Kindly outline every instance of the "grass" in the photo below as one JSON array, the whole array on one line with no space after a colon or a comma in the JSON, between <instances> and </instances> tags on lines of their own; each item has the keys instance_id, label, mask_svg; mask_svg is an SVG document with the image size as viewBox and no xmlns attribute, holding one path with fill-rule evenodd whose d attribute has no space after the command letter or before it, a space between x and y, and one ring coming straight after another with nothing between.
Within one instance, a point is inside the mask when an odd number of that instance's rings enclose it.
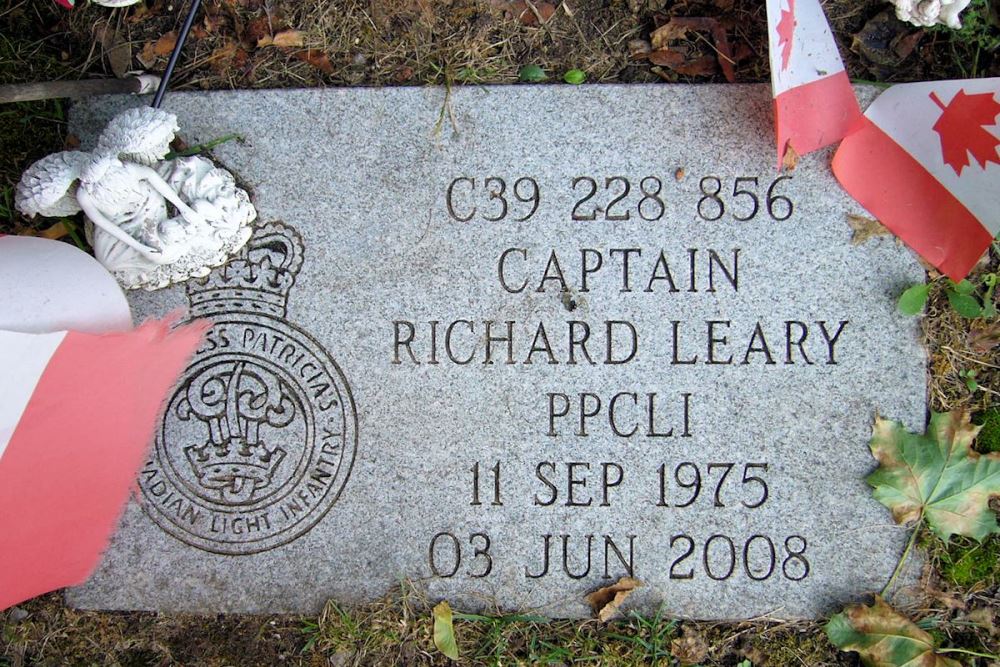
<instances>
[{"instance_id":1,"label":"grass","mask_svg":"<svg viewBox=\"0 0 1000 667\"><path fill-rule=\"evenodd\" d=\"M197 617L143 613L80 612L65 608L56 594L45 596L20 606L21 620L11 620L9 611L0 634L0 664L23 665L288 665L317 666L446 665L451 663L434 649L428 601L408 585L374 604L348 609L330 602L319 617L279 616L231 616ZM456 615L455 626L461 658L458 664L481 666L590 664L611 667L678 664L675 655L690 655L690 645L702 646L703 665L734 665L751 658L754 665L847 665L851 662L826 643L816 624L741 623L728 625L676 621L659 614L648 617L633 613L606 626L595 621L550 620L530 615Z\"/></svg>"},{"instance_id":2,"label":"grass","mask_svg":"<svg viewBox=\"0 0 1000 667\"><path fill-rule=\"evenodd\" d=\"M933 282L922 325L929 355L929 376L928 381L929 407L937 411L964 409L981 414L977 419L982 419L991 406L1000 404L1000 365L996 348L985 352L975 349L974 344L978 333L997 326L997 318L989 319L981 318L967 319L958 314L948 302L944 287L946 279L938 278ZM975 269L969 277L970 282L982 285L982 275L996 271L1000 263L1000 256L994 247L985 262ZM997 425L991 424L985 433L985 440L993 442L993 438L999 438ZM970 371L974 372L977 388L972 391L964 378Z\"/></svg>"}]
</instances>

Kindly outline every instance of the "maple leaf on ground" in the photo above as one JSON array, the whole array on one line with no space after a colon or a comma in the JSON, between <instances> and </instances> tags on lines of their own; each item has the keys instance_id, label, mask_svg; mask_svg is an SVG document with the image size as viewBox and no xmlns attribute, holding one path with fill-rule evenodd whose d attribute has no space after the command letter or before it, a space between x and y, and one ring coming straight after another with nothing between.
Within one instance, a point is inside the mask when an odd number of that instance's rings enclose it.
<instances>
[{"instance_id":1,"label":"maple leaf on ground","mask_svg":"<svg viewBox=\"0 0 1000 667\"><path fill-rule=\"evenodd\" d=\"M841 650L853 651L859 654L864 665L879 667L898 667L919 665L923 667L961 667L961 663L937 653L933 637L884 602L880 597L876 597L874 605L870 607L863 605L850 605L842 612L833 616L824 628L831 642Z\"/></svg>"},{"instance_id":2,"label":"maple leaf on ground","mask_svg":"<svg viewBox=\"0 0 1000 667\"><path fill-rule=\"evenodd\" d=\"M781 17L776 29L779 36L779 45L782 49L782 70L787 69L790 60L793 43L794 30L797 24L794 16L795 8L795 0L788 0L789 6L789 10L781 10Z\"/></svg>"},{"instance_id":3,"label":"maple leaf on ground","mask_svg":"<svg viewBox=\"0 0 1000 667\"><path fill-rule=\"evenodd\" d=\"M453 625L453 616L451 608L447 601L442 601L432 609L433 623L433 642L440 652L452 660L456 660L460 657Z\"/></svg>"},{"instance_id":4,"label":"maple leaf on ground","mask_svg":"<svg viewBox=\"0 0 1000 667\"><path fill-rule=\"evenodd\" d=\"M957 411L949 413L932 413L929 429L924 435L910 433L899 422L877 418L869 448L881 466L865 480L874 488L874 498L890 509L897 524L907 524L925 519L933 532L946 542L953 533L980 540L999 530L995 514L989 507L990 496L1000 495L1000 452L981 456L970 448L979 428L970 424L968 413Z\"/></svg>"},{"instance_id":5,"label":"maple leaf on ground","mask_svg":"<svg viewBox=\"0 0 1000 667\"><path fill-rule=\"evenodd\" d=\"M1000 139L985 128L994 125L1000 112L1000 106L994 98L994 93L966 94L962 88L946 106L934 92L930 93L930 97L942 110L942 114L933 127L940 137L943 159L960 176L963 169L970 166L969 152L984 170L989 162L1000 164L997 154L997 147L1000 143Z\"/></svg>"}]
</instances>

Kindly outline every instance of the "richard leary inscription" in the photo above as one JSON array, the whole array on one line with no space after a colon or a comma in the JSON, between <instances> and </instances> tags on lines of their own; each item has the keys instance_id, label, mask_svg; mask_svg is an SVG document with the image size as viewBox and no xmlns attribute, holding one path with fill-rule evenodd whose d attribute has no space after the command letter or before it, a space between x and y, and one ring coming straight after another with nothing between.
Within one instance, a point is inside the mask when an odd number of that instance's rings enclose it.
<instances>
[{"instance_id":1,"label":"richard leary inscription","mask_svg":"<svg viewBox=\"0 0 1000 667\"><path fill-rule=\"evenodd\" d=\"M328 597L347 603L375 600L404 579L460 607L518 609L559 616L587 615L583 594L627 574L646 583L628 602L643 610L705 618L817 616L886 582L905 539L862 481L873 465L866 446L875 410L917 427L924 416L924 360L915 323L894 313L894 295L922 276L918 263L890 238L850 248L846 214L861 212L833 181L825 155L810 156L792 173L775 173L767 86L548 87L498 88L357 90L174 94L168 101L194 144L238 129L246 141L221 147L219 156L253 191L261 222L242 254L204 279L130 299L140 319L185 306L214 325L170 400L135 496L100 570L68 597L79 606L204 611L317 611ZM86 138L128 100L106 99L75 108L73 126ZM444 104L456 126L435 129Z\"/></svg>"}]
</instances>

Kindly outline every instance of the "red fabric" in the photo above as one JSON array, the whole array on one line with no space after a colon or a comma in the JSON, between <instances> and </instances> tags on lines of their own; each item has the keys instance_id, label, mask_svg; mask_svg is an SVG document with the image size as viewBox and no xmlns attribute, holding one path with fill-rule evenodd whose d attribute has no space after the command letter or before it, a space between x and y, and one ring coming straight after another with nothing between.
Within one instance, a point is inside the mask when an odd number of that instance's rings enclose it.
<instances>
[{"instance_id":1,"label":"red fabric","mask_svg":"<svg viewBox=\"0 0 1000 667\"><path fill-rule=\"evenodd\" d=\"M862 116L861 111L846 72L842 72L790 89L776 96L774 101L779 168L789 144L800 156L833 144L846 136L855 122Z\"/></svg>"},{"instance_id":2,"label":"red fabric","mask_svg":"<svg viewBox=\"0 0 1000 667\"><path fill-rule=\"evenodd\" d=\"M963 279L991 244L992 236L970 211L914 158L867 118L862 117L856 130L842 142L833 160L833 171L844 188L863 206L874 215L889 229L934 266L956 281Z\"/></svg>"},{"instance_id":3,"label":"red fabric","mask_svg":"<svg viewBox=\"0 0 1000 667\"><path fill-rule=\"evenodd\" d=\"M197 323L170 331L169 321L150 322L130 332L97 336L70 332L53 354L22 415L0 462L0 609L57 588L82 583L94 569L111 536L138 471L144 461L164 399L196 349L209 324Z\"/></svg>"}]
</instances>

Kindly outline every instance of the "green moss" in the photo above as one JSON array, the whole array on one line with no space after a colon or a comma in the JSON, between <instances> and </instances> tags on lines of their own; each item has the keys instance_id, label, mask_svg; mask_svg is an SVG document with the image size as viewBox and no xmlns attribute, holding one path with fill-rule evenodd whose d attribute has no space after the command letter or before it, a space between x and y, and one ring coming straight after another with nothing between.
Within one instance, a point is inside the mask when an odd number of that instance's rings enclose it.
<instances>
[{"instance_id":1,"label":"green moss","mask_svg":"<svg viewBox=\"0 0 1000 667\"><path fill-rule=\"evenodd\" d=\"M975 414L972 419L973 423L982 426L975 443L975 449L982 453L1000 452L1000 409L996 408L992 408Z\"/></svg>"},{"instance_id":2,"label":"green moss","mask_svg":"<svg viewBox=\"0 0 1000 667\"><path fill-rule=\"evenodd\" d=\"M938 563L938 568L942 576L951 583L963 588L969 588L978 584L988 587L995 585L1000 571L1000 535L987 538L982 544L967 538L955 538L947 545L940 542L933 548L933 554Z\"/></svg>"}]
</instances>

